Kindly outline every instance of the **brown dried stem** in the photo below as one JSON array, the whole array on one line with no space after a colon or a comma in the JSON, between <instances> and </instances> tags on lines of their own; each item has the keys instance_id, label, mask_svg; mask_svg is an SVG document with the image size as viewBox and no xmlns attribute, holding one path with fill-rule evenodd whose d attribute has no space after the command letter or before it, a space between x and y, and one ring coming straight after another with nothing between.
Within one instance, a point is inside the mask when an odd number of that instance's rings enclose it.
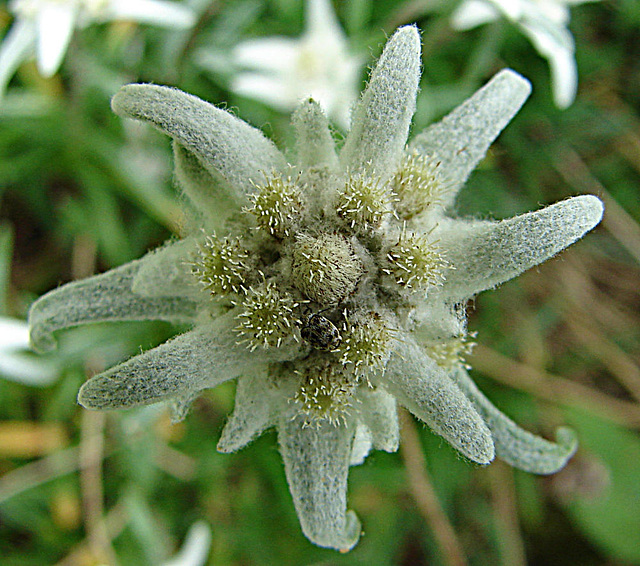
<instances>
[{"instance_id":1,"label":"brown dried stem","mask_svg":"<svg viewBox=\"0 0 640 566\"><path fill-rule=\"evenodd\" d=\"M121 500L106 514L104 522L109 539L112 540L118 536L124 529L128 520L128 515L126 507ZM54 566L77 566L89 563L93 560L92 546L87 538L76 546L75 546L69 554Z\"/></svg>"},{"instance_id":2,"label":"brown dried stem","mask_svg":"<svg viewBox=\"0 0 640 566\"><path fill-rule=\"evenodd\" d=\"M629 427L640 428L640 405L635 403L617 399L590 387L543 371L513 360L497 352L486 346L479 344L475 349L469 361L472 367L488 377L514 388L521 390L543 399L556 403L588 405L589 409L616 423Z\"/></svg>"},{"instance_id":3,"label":"brown dried stem","mask_svg":"<svg viewBox=\"0 0 640 566\"><path fill-rule=\"evenodd\" d=\"M611 233L611 235L640 263L640 227L633 217L613 198L603 184L592 174L587 165L578 153L566 144L554 157L553 165L568 184L581 193L586 190L595 193L603 200L606 212L601 224Z\"/></svg>"},{"instance_id":4,"label":"brown dried stem","mask_svg":"<svg viewBox=\"0 0 640 566\"><path fill-rule=\"evenodd\" d=\"M155 446L154 463L162 470L166 473L181 481L189 481L193 479L195 475L197 466L195 460L187 455L161 441L156 439Z\"/></svg>"},{"instance_id":5,"label":"brown dried stem","mask_svg":"<svg viewBox=\"0 0 640 566\"><path fill-rule=\"evenodd\" d=\"M106 413L94 411L82 411L81 415L82 419L80 447L80 478L83 508L84 522L89 545L95 557L109 564L117 564L116 555L110 540L104 517L102 474L102 461L104 457L104 427L106 419Z\"/></svg>"},{"instance_id":6,"label":"brown dried stem","mask_svg":"<svg viewBox=\"0 0 640 566\"><path fill-rule=\"evenodd\" d=\"M44 483L73 472L78 469L78 447L71 447L54 453L40 459L21 466L3 475L0 479L0 503Z\"/></svg>"},{"instance_id":7,"label":"brown dried stem","mask_svg":"<svg viewBox=\"0 0 640 566\"><path fill-rule=\"evenodd\" d=\"M405 410L400 410L400 417L402 432L401 453L407 472L410 487L417 506L433 533L443 555L446 564L450 566L465 566L467 562L462 546L437 497L432 485L427 471L426 462L416 426L415 421Z\"/></svg>"},{"instance_id":8,"label":"brown dried stem","mask_svg":"<svg viewBox=\"0 0 640 566\"><path fill-rule=\"evenodd\" d=\"M498 529L501 554L501 563L505 566L526 566L527 562L524 544L520 531L516 497L513 474L513 470L502 461L494 461L488 469L492 492L494 515Z\"/></svg>"}]
</instances>

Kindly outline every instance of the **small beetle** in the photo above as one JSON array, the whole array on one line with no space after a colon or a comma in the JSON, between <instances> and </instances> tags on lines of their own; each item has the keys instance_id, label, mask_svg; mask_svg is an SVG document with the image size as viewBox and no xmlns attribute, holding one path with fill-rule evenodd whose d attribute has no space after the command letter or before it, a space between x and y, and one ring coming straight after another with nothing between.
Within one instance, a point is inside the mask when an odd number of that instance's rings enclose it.
<instances>
[{"instance_id":1,"label":"small beetle","mask_svg":"<svg viewBox=\"0 0 640 566\"><path fill-rule=\"evenodd\" d=\"M334 350L340 343L342 338L337 327L328 318L316 313L303 318L300 333L301 337L314 348L320 350Z\"/></svg>"}]
</instances>

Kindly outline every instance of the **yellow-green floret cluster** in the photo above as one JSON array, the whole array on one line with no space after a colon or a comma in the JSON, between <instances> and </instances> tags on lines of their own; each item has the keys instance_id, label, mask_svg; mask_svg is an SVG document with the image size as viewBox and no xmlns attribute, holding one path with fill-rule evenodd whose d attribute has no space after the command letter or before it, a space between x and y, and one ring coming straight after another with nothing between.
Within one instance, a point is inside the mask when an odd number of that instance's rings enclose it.
<instances>
[{"instance_id":1,"label":"yellow-green floret cluster","mask_svg":"<svg viewBox=\"0 0 640 566\"><path fill-rule=\"evenodd\" d=\"M451 370L456 366L461 366L467 369L471 369L465 358L471 354L476 343L473 339L476 337L476 332L467 334L458 336L443 340L431 342L424 344L425 349L433 360L441 367L447 370Z\"/></svg>"},{"instance_id":2,"label":"yellow-green floret cluster","mask_svg":"<svg viewBox=\"0 0 640 566\"><path fill-rule=\"evenodd\" d=\"M364 272L364 267L361 260L356 255L352 246L342 234L330 233L314 237L302 234L297 237L292 251L291 278L294 285L310 299L320 304L337 304L354 291Z\"/></svg>"},{"instance_id":3,"label":"yellow-green floret cluster","mask_svg":"<svg viewBox=\"0 0 640 566\"><path fill-rule=\"evenodd\" d=\"M238 238L229 237L220 239L214 234L206 237L204 243L198 245L198 251L191 266L192 272L205 290L209 291L213 296L225 295L232 293L246 293L245 283L251 261L248 253L242 246Z\"/></svg>"},{"instance_id":4,"label":"yellow-green floret cluster","mask_svg":"<svg viewBox=\"0 0 640 566\"><path fill-rule=\"evenodd\" d=\"M380 227L386 215L392 212L391 204L393 193L378 178L359 173L351 176L339 192L336 210L338 216L344 220L351 229L361 234L367 233Z\"/></svg>"},{"instance_id":5,"label":"yellow-green floret cluster","mask_svg":"<svg viewBox=\"0 0 640 566\"><path fill-rule=\"evenodd\" d=\"M305 426L318 426L324 419L335 425L344 423L352 408L354 400L354 396L358 383L354 377L330 359L314 352L305 361L301 370L296 370L295 374L299 381L298 387L294 395L293 400L305 416Z\"/></svg>"},{"instance_id":6,"label":"yellow-green floret cluster","mask_svg":"<svg viewBox=\"0 0 640 566\"><path fill-rule=\"evenodd\" d=\"M297 321L295 310L298 305L290 295L280 292L274 282L269 282L255 288L251 287L245 298L240 305L242 310L238 317L239 324L235 330L252 351L261 346L265 348L274 347L280 347L283 342L292 336L292 331Z\"/></svg>"},{"instance_id":7,"label":"yellow-green floret cluster","mask_svg":"<svg viewBox=\"0 0 640 566\"><path fill-rule=\"evenodd\" d=\"M390 342L394 337L394 333L385 317L374 311L358 312L353 317L345 313L342 330L342 341L336 350L341 363L359 378L364 378L368 380L368 376L378 372L383 372L391 351Z\"/></svg>"},{"instance_id":8,"label":"yellow-green floret cluster","mask_svg":"<svg viewBox=\"0 0 640 566\"><path fill-rule=\"evenodd\" d=\"M440 162L425 155L407 151L403 159L402 165L396 173L391 183L393 192L397 195L396 213L401 219L410 220L444 203L442 199L446 191L446 185L443 180L440 171Z\"/></svg>"},{"instance_id":9,"label":"yellow-green floret cluster","mask_svg":"<svg viewBox=\"0 0 640 566\"><path fill-rule=\"evenodd\" d=\"M264 229L274 236L281 238L291 235L292 231L297 227L297 222L300 218L303 205L301 194L296 182L289 176L286 177L274 174L268 177L264 184L255 184L256 191L250 198L253 206L246 210L254 216L259 227Z\"/></svg>"},{"instance_id":10,"label":"yellow-green floret cluster","mask_svg":"<svg viewBox=\"0 0 640 566\"><path fill-rule=\"evenodd\" d=\"M427 288L441 285L445 280L445 274L448 264L441 249L430 238L428 234L407 234L404 229L397 243L390 247L386 254L387 266L382 270L393 277L399 286L409 289Z\"/></svg>"},{"instance_id":11,"label":"yellow-green floret cluster","mask_svg":"<svg viewBox=\"0 0 640 566\"><path fill-rule=\"evenodd\" d=\"M383 375L399 330L407 321L414 293L416 303L424 297L424 290L443 284L449 266L443 252L425 231L407 230L407 219L421 214L437 190L426 191L429 164L407 152L399 170L387 180L358 173L345 177L299 171L285 176L271 173L263 183L252 182L251 206L242 210L248 221L240 234L222 239L211 235L201 247L192 271L213 297L229 298L229 308L235 308L238 340L254 352L257 348L270 349L299 342L302 363L292 371L273 366L273 384L293 382L292 398L310 425L327 420L337 426L356 402L358 387L374 388L375 377ZM459 360L463 352L447 354L446 345L433 352L446 361L449 354ZM409 213L419 199L421 209ZM429 187L438 183L432 178Z\"/></svg>"}]
</instances>

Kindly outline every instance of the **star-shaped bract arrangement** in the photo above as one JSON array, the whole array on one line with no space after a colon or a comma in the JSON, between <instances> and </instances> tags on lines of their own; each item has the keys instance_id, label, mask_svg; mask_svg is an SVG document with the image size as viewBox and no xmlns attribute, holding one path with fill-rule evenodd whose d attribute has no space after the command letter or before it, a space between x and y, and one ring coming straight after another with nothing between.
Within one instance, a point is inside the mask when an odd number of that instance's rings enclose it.
<instances>
[{"instance_id":1,"label":"star-shaped bract arrangement","mask_svg":"<svg viewBox=\"0 0 640 566\"><path fill-rule=\"evenodd\" d=\"M191 220L203 230L105 274L63 286L36 301L30 315L33 346L43 350L54 348L53 331L88 322L157 319L193 324L192 330L88 380L79 393L79 403L90 409L114 409L170 401L174 420L183 419L192 400L203 390L237 377L236 406L223 431L217 448L224 453L240 449L266 429L276 426L287 479L304 533L314 544L343 550L353 548L360 535L360 522L346 504L348 468L362 461L371 448L394 452L399 442L396 402L404 406L471 461L487 465L496 455L518 468L545 475L562 468L577 446L572 432L560 428L555 444L524 431L495 408L470 379L464 357L473 342L466 328L465 305L470 297L503 282L555 255L598 224L603 208L596 196L579 196L522 216L500 221L459 219L450 214L457 191L529 94L529 83L511 70L502 71L460 107L406 144L420 77L420 35L415 27L402 27L389 39L353 115L351 130L338 154L324 114L312 99L303 100L292 117L297 140L291 163L262 133L227 112L178 90L154 85L127 85L112 99L116 114L150 123L173 138L177 182L196 211Z\"/></svg>"}]
</instances>

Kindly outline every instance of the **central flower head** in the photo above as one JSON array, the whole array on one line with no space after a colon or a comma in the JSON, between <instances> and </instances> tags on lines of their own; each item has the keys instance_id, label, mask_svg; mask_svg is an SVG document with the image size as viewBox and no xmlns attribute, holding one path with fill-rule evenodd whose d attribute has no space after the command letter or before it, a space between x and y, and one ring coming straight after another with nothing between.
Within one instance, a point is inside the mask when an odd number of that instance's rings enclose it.
<instances>
[{"instance_id":1,"label":"central flower head","mask_svg":"<svg viewBox=\"0 0 640 566\"><path fill-rule=\"evenodd\" d=\"M270 369L273 384L281 388L287 382L305 425L344 422L345 416L358 411L358 395L361 388L373 388L375 379L382 377L397 336L424 323L419 308L429 294L444 283L449 265L437 239L430 234L443 216L442 209L447 188L438 168L430 161L404 150L418 80L419 44L414 28L406 28L389 43L379 67L372 76L371 83L384 82L405 98L401 107L378 107L379 116L360 112L360 141L372 144L369 131L393 126L393 135L383 137L375 155L363 155L361 143L348 142L338 160L323 111L313 99L305 99L292 118L299 135L298 160L283 171L275 167L257 172L249 180L251 187L246 197L250 204L235 212L227 234L209 234L194 256L191 269L217 308L222 305L235 306L238 338L252 351L298 345L298 359L304 360L304 371L285 364ZM411 78L387 75L387 59L406 61ZM124 91L114 99L114 109L130 114L131 95ZM458 332L464 334L464 322L457 320ZM166 89L158 88L154 94L165 95Z\"/></svg>"},{"instance_id":2,"label":"central flower head","mask_svg":"<svg viewBox=\"0 0 640 566\"><path fill-rule=\"evenodd\" d=\"M107 410L169 400L175 421L185 417L190 403L204 389L238 377L235 409L222 433L217 449L227 452L239 449L268 427L276 426L290 489L305 534L319 546L350 549L360 536L359 519L345 508L348 467L361 462L371 448L396 451L399 439L396 400L472 461L486 465L497 455L513 465L534 473L550 473L562 468L577 446L571 433L561 428L557 445L524 431L497 410L469 379L465 358L473 344L466 329L465 304L476 293L491 288L556 254L598 223L603 207L595 196L576 197L541 210L499 222L456 219L449 215L455 195L489 146L525 100L531 87L514 71L503 71L460 107L406 145L418 87L420 67L420 37L415 27L404 27L389 40L353 115L351 130L338 155L326 117L313 99L303 100L292 118L297 140L291 163L258 131L228 113L178 90L152 85L127 85L112 99L118 114L151 123L173 138L177 181L197 212L193 218L203 230L111 272L55 290L35 303L30 314L33 344L42 348L53 346L52 331L94 320L162 319L192 322L193 330L90 379L80 390L79 402L87 408Z\"/></svg>"}]
</instances>

